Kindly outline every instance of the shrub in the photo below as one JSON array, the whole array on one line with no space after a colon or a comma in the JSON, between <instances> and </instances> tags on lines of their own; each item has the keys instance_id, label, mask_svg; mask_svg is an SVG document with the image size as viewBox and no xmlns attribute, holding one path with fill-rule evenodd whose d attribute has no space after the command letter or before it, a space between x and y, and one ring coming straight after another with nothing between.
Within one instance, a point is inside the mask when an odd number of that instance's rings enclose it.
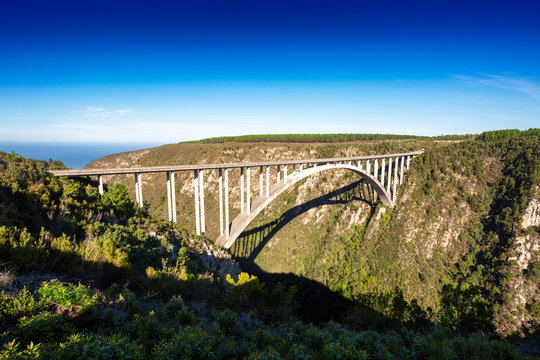
<instances>
[{"instance_id":1,"label":"shrub","mask_svg":"<svg viewBox=\"0 0 540 360\"><path fill-rule=\"evenodd\" d=\"M131 342L126 338L119 335L115 335L108 337L72 335L67 342L60 344L59 348L54 351L51 357L55 359L76 360L88 359L99 360L117 360L124 359L141 360L145 358L145 354L141 345Z\"/></svg>"},{"instance_id":2,"label":"shrub","mask_svg":"<svg viewBox=\"0 0 540 360\"><path fill-rule=\"evenodd\" d=\"M196 325L199 321L199 319L192 310L189 310L181 300L177 298L172 298L166 306L166 312L169 318L171 318L174 322L176 324L184 326L187 325Z\"/></svg>"},{"instance_id":3,"label":"shrub","mask_svg":"<svg viewBox=\"0 0 540 360\"><path fill-rule=\"evenodd\" d=\"M113 187L107 190L103 195L101 199L103 205L110 208L118 217L125 219L129 218L133 216L137 213L137 206L133 203L125 186L117 182Z\"/></svg>"},{"instance_id":4,"label":"shrub","mask_svg":"<svg viewBox=\"0 0 540 360\"><path fill-rule=\"evenodd\" d=\"M69 335L75 331L74 327L61 315L57 314L42 313L31 317L24 317L19 320L15 333L23 343L38 342L56 342L64 340Z\"/></svg>"},{"instance_id":5,"label":"shrub","mask_svg":"<svg viewBox=\"0 0 540 360\"><path fill-rule=\"evenodd\" d=\"M214 319L219 325L220 329L221 329L227 334L231 334L233 329L237 323L237 314L227 309L226 309L222 311L218 311L214 313Z\"/></svg>"},{"instance_id":6,"label":"shrub","mask_svg":"<svg viewBox=\"0 0 540 360\"><path fill-rule=\"evenodd\" d=\"M122 303L123 310L132 315L140 313L140 304L135 294L127 289L124 289L121 294L120 293L118 297L118 301L121 305Z\"/></svg>"},{"instance_id":7,"label":"shrub","mask_svg":"<svg viewBox=\"0 0 540 360\"><path fill-rule=\"evenodd\" d=\"M77 312L84 312L97 303L97 295L93 295L92 290L81 284L76 285L72 284L62 284L56 279L52 280L47 282L43 282L38 292L42 300L49 301L54 303L62 307L69 308L74 306L78 308Z\"/></svg>"},{"instance_id":8,"label":"shrub","mask_svg":"<svg viewBox=\"0 0 540 360\"><path fill-rule=\"evenodd\" d=\"M182 359L188 360L189 359L210 360L216 358L214 350L217 346L216 342L218 339L210 335L198 327L191 327L189 326L180 328L179 330L171 340L158 344L153 351L153 357L157 360Z\"/></svg>"},{"instance_id":9,"label":"shrub","mask_svg":"<svg viewBox=\"0 0 540 360\"><path fill-rule=\"evenodd\" d=\"M227 273L226 281L233 286L233 293L240 301L257 300L263 293L263 285L256 276L250 275L247 273L243 272L238 275L238 281L235 282L233 278Z\"/></svg>"},{"instance_id":10,"label":"shrub","mask_svg":"<svg viewBox=\"0 0 540 360\"><path fill-rule=\"evenodd\" d=\"M17 318L25 315L28 316L33 315L43 308L43 304L36 300L27 288L23 287L24 288L17 293L10 295L5 294L3 290L0 294L0 320L7 318Z\"/></svg>"},{"instance_id":11,"label":"shrub","mask_svg":"<svg viewBox=\"0 0 540 360\"><path fill-rule=\"evenodd\" d=\"M21 348L20 344L14 340L4 345L4 348L0 352L0 359L11 360L15 360L38 359L40 356L40 344L35 345L31 343L24 348Z\"/></svg>"}]
</instances>

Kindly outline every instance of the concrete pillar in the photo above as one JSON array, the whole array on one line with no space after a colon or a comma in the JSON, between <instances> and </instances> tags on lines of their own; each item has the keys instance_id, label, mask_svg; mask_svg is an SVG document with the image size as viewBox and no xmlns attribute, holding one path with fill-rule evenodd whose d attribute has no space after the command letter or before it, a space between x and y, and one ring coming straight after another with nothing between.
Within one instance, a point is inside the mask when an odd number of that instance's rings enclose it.
<instances>
[{"instance_id":1,"label":"concrete pillar","mask_svg":"<svg viewBox=\"0 0 540 360\"><path fill-rule=\"evenodd\" d=\"M392 168L392 158L388 158L388 173L387 188L387 192L390 196L390 186L391 182Z\"/></svg>"},{"instance_id":2,"label":"concrete pillar","mask_svg":"<svg viewBox=\"0 0 540 360\"><path fill-rule=\"evenodd\" d=\"M303 170L303 166L305 165L301 164L299 168L299 173L302 174Z\"/></svg>"},{"instance_id":3,"label":"concrete pillar","mask_svg":"<svg viewBox=\"0 0 540 360\"><path fill-rule=\"evenodd\" d=\"M139 198L139 206L142 210L143 206L143 201L142 184L142 174L140 173L137 174L138 180Z\"/></svg>"},{"instance_id":4,"label":"concrete pillar","mask_svg":"<svg viewBox=\"0 0 540 360\"><path fill-rule=\"evenodd\" d=\"M240 188L241 206L241 213L244 213L244 168L240 168Z\"/></svg>"},{"instance_id":5,"label":"concrete pillar","mask_svg":"<svg viewBox=\"0 0 540 360\"><path fill-rule=\"evenodd\" d=\"M407 156L407 170L409 170L410 166L410 156Z\"/></svg>"},{"instance_id":6,"label":"concrete pillar","mask_svg":"<svg viewBox=\"0 0 540 360\"><path fill-rule=\"evenodd\" d=\"M198 178L199 176L199 172L198 170L194 170L194 175L193 184L194 188L195 208L195 212L196 230L196 234L199 235L201 234L200 227L200 216L199 211L200 213L199 198L199 182Z\"/></svg>"},{"instance_id":7,"label":"concrete pillar","mask_svg":"<svg viewBox=\"0 0 540 360\"><path fill-rule=\"evenodd\" d=\"M230 232L229 223L229 201L228 180L228 169L225 169L224 179L225 191L225 238L229 240L229 230Z\"/></svg>"},{"instance_id":8,"label":"concrete pillar","mask_svg":"<svg viewBox=\"0 0 540 360\"><path fill-rule=\"evenodd\" d=\"M199 180L200 184L200 203L201 229L201 233L205 235L205 216L204 195L204 175L203 170L200 170Z\"/></svg>"},{"instance_id":9,"label":"concrete pillar","mask_svg":"<svg viewBox=\"0 0 540 360\"><path fill-rule=\"evenodd\" d=\"M368 159L366 162L366 171L369 175L371 171L371 161Z\"/></svg>"},{"instance_id":10,"label":"concrete pillar","mask_svg":"<svg viewBox=\"0 0 540 360\"><path fill-rule=\"evenodd\" d=\"M362 160L358 160L358 166L359 170L362 170Z\"/></svg>"},{"instance_id":11,"label":"concrete pillar","mask_svg":"<svg viewBox=\"0 0 540 360\"><path fill-rule=\"evenodd\" d=\"M176 208L176 200L175 196L176 192L175 183L175 175L174 171L172 172L171 173L171 191L172 207L173 219L172 219L175 224L177 223Z\"/></svg>"},{"instance_id":12,"label":"concrete pillar","mask_svg":"<svg viewBox=\"0 0 540 360\"><path fill-rule=\"evenodd\" d=\"M104 191L103 181L103 177L104 176L100 175L98 177L98 191L100 195L103 195Z\"/></svg>"},{"instance_id":13,"label":"concrete pillar","mask_svg":"<svg viewBox=\"0 0 540 360\"><path fill-rule=\"evenodd\" d=\"M137 173L134 174L135 188L136 202L139 207L139 193L138 178Z\"/></svg>"},{"instance_id":14,"label":"concrete pillar","mask_svg":"<svg viewBox=\"0 0 540 360\"><path fill-rule=\"evenodd\" d=\"M382 161L381 172L381 183L384 187L385 173L385 160L383 157Z\"/></svg>"},{"instance_id":15,"label":"concrete pillar","mask_svg":"<svg viewBox=\"0 0 540 360\"><path fill-rule=\"evenodd\" d=\"M401 161L400 174L400 186L403 182L404 168L404 164L405 158L403 157L401 157Z\"/></svg>"},{"instance_id":16,"label":"concrete pillar","mask_svg":"<svg viewBox=\"0 0 540 360\"><path fill-rule=\"evenodd\" d=\"M280 165L277 165L277 183L281 182L280 181L280 179L281 173L280 175L281 169Z\"/></svg>"},{"instance_id":17,"label":"concrete pillar","mask_svg":"<svg viewBox=\"0 0 540 360\"><path fill-rule=\"evenodd\" d=\"M397 156L395 160L394 171L394 177L393 188L392 201L395 202L397 185L398 180L397 175L398 164L398 160Z\"/></svg>"},{"instance_id":18,"label":"concrete pillar","mask_svg":"<svg viewBox=\"0 0 540 360\"><path fill-rule=\"evenodd\" d=\"M166 174L167 183L166 181L167 191L167 195L168 213L168 221L172 221L172 208L171 189L171 185L170 172L167 171Z\"/></svg>"},{"instance_id":19,"label":"concrete pillar","mask_svg":"<svg viewBox=\"0 0 540 360\"><path fill-rule=\"evenodd\" d=\"M375 159L374 164L374 178L377 179L378 177L378 159Z\"/></svg>"},{"instance_id":20,"label":"concrete pillar","mask_svg":"<svg viewBox=\"0 0 540 360\"><path fill-rule=\"evenodd\" d=\"M223 182L222 169L218 169L218 186L219 208L219 212L220 232L220 236L223 236L224 231L223 216Z\"/></svg>"},{"instance_id":21,"label":"concrete pillar","mask_svg":"<svg viewBox=\"0 0 540 360\"><path fill-rule=\"evenodd\" d=\"M284 165L283 168L284 176L284 180L283 180L285 184L287 181L287 165Z\"/></svg>"},{"instance_id":22,"label":"concrete pillar","mask_svg":"<svg viewBox=\"0 0 540 360\"><path fill-rule=\"evenodd\" d=\"M266 196L269 197L270 193L269 188L270 190L270 166L267 166L266 169Z\"/></svg>"},{"instance_id":23,"label":"concrete pillar","mask_svg":"<svg viewBox=\"0 0 540 360\"><path fill-rule=\"evenodd\" d=\"M247 190L246 188L247 194L247 199L246 204L247 214L250 214L251 207L250 204L250 169L252 169L248 167L247 170Z\"/></svg>"},{"instance_id":24,"label":"concrete pillar","mask_svg":"<svg viewBox=\"0 0 540 360\"><path fill-rule=\"evenodd\" d=\"M263 194L263 186L264 188L263 179L263 166L260 166L259 171L259 191L259 196L262 196Z\"/></svg>"}]
</instances>

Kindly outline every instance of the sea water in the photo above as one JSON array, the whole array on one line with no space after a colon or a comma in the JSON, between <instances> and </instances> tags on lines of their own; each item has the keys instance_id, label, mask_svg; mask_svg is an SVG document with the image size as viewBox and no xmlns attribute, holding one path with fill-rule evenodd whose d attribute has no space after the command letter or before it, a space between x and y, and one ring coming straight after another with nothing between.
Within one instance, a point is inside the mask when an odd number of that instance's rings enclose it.
<instances>
[{"instance_id":1,"label":"sea water","mask_svg":"<svg viewBox=\"0 0 540 360\"><path fill-rule=\"evenodd\" d=\"M74 143L41 143L19 142L0 142L0 151L9 153L13 152L25 157L35 159L48 161L50 159L62 161L68 168L76 169L80 169L91 162L99 158L104 156L121 152L143 149L159 145L157 144L140 144L96 143L84 143L80 144Z\"/></svg>"}]
</instances>

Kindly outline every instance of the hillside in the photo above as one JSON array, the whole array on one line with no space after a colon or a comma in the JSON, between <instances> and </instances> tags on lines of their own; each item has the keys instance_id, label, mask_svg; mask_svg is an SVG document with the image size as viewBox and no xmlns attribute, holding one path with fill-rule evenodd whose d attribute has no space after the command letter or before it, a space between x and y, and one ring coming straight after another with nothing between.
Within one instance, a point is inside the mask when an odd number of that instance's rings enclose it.
<instances>
[{"instance_id":1,"label":"hillside","mask_svg":"<svg viewBox=\"0 0 540 360\"><path fill-rule=\"evenodd\" d=\"M275 143L174 144L141 151L115 155L97 160L90 167L140 166L313 158L362 155L426 149L425 154L415 160L399 190L397 206L393 209L382 206L358 177L343 170L336 170L312 176L285 193L258 216L231 250L244 269L254 273L292 273L318 282L348 298L376 308L383 313L389 313L389 299L397 293L419 305L421 309L432 317L444 310L444 301L453 296L474 296L477 314L471 324L461 318L463 327L482 327L490 331L494 329L502 335L527 334L535 331L539 323L538 309L539 297L536 269L539 258L538 217L535 209L538 199L538 136L533 130L525 133L505 132L484 133L476 140L456 140L410 139L394 141L368 141L325 144ZM179 223L188 229L194 229L191 174L177 174ZM153 215L164 217L166 209L164 178L150 175L145 178L143 192ZM217 219L217 175L211 172L207 177L207 219ZM239 188L233 188L231 195L232 219L239 211ZM218 229L217 221L207 221L207 238L215 239ZM116 177L111 182L122 181L131 189L133 180ZM239 184L233 171L230 182ZM253 173L254 192L259 184Z\"/></svg>"},{"instance_id":2,"label":"hillside","mask_svg":"<svg viewBox=\"0 0 540 360\"><path fill-rule=\"evenodd\" d=\"M144 358L255 359L507 359L528 358L523 352L536 353L538 321L539 165L539 142L537 136L501 134L465 141L408 140L318 144L180 144L109 156L94 162L93 166L143 165L158 160L173 164L192 156L192 161L213 162L277 158L338 156L427 149L423 156L416 158L399 193L397 207L389 210L376 201L368 188L353 175L336 170L308 178L287 192L252 223L253 235L241 239L230 255L212 244L211 239L194 236L188 220L175 226L162 220L164 183L147 176L143 190L150 205L141 212L130 199L133 179L109 178L106 193L99 197L93 182L51 177L45 170L64 167L59 161L46 163L0 152L0 326L0 359L140 359ZM190 181L177 181L178 193L189 194ZM184 200L187 217L192 207L190 196L178 196L179 206Z\"/></svg>"}]
</instances>

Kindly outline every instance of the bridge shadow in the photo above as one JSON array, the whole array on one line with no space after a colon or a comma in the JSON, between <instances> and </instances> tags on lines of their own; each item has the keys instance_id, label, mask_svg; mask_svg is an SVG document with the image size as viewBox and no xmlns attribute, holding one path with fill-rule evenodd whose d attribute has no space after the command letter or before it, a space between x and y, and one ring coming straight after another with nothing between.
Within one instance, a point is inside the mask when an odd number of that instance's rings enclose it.
<instances>
[{"instance_id":1,"label":"bridge shadow","mask_svg":"<svg viewBox=\"0 0 540 360\"><path fill-rule=\"evenodd\" d=\"M275 234L291 221L306 212L323 205L346 204L352 201L360 201L366 203L370 208L370 218L373 214L378 200L375 192L368 183L361 179L341 188L308 201L302 204L295 206L283 213L280 217L265 224L243 232L240 235L232 246L230 252L243 269L250 271L255 260L262 250Z\"/></svg>"}]
</instances>

